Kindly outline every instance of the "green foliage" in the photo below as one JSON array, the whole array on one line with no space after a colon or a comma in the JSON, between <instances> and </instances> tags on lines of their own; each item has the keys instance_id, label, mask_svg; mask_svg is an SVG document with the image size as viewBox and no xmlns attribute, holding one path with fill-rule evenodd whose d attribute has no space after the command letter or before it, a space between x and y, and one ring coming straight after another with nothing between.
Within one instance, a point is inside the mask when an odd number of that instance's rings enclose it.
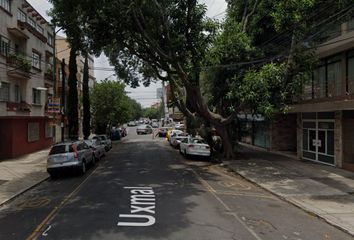
<instances>
[{"instance_id":1,"label":"green foliage","mask_svg":"<svg viewBox=\"0 0 354 240\"><path fill-rule=\"evenodd\" d=\"M68 81L69 91L67 109L68 122L69 134L69 138L73 140L74 140L78 139L79 135L78 134L79 129L78 122L78 101L77 80L77 75L76 50L73 46L70 51L69 68L69 76Z\"/></svg>"},{"instance_id":2,"label":"green foliage","mask_svg":"<svg viewBox=\"0 0 354 240\"><path fill-rule=\"evenodd\" d=\"M138 104L132 104L134 101L127 97L125 91L125 84L115 81L105 80L101 82L96 84L95 84L92 90L91 95L91 100L93 123L96 133L105 133L107 125L118 124L124 123L132 119L136 106L141 106Z\"/></svg>"},{"instance_id":3,"label":"green foliage","mask_svg":"<svg viewBox=\"0 0 354 240\"><path fill-rule=\"evenodd\" d=\"M143 109L143 117L151 119L159 119L163 116L162 115L161 109L157 108L154 108L151 107Z\"/></svg>"},{"instance_id":4,"label":"green foliage","mask_svg":"<svg viewBox=\"0 0 354 240\"><path fill-rule=\"evenodd\" d=\"M86 53L83 74L83 95L82 99L83 107L83 133L85 140L86 138L87 140L90 135L91 131L91 125L90 127L91 119L90 99L89 92L89 74L88 57Z\"/></svg>"}]
</instances>

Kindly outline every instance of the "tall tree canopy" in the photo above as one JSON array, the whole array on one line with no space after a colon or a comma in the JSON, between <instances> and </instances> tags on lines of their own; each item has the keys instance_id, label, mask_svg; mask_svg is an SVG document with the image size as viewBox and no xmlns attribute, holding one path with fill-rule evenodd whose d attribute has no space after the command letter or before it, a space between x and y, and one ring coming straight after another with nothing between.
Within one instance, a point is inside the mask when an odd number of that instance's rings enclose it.
<instances>
[{"instance_id":1,"label":"tall tree canopy","mask_svg":"<svg viewBox=\"0 0 354 240\"><path fill-rule=\"evenodd\" d=\"M206 17L206 6L195 0L104 0L71 0L69 9L65 0L51 0L54 6L52 14L58 25L66 27L68 36L83 39L89 48L97 53L104 51L114 66L119 77L134 87L141 83L147 85L155 79L169 82L175 102L182 112L189 116L197 116L214 126L223 140L225 157L229 157L233 155L226 126L233 120L237 112L259 104L262 111L268 113L278 106L283 107L291 94L298 85L294 83L302 69L304 52L302 42L307 41L309 25L316 25L314 17L307 21L309 15L321 11L321 16L328 16L353 4L350 0L330 1L334 7L322 9L323 0L298 0L294 1L274 0L262 0L228 1L229 5L226 20L221 26L215 21ZM214 76L214 81L221 81L219 95L216 100L223 99L227 108L221 111L217 107L209 108L201 90L201 79L208 74L210 69L219 69ZM281 43L274 44L289 49L280 54L278 49L273 51L266 44L262 46L268 40L273 43L272 36L281 35L283 32L287 33ZM71 30L67 18L72 20L73 16L77 19L73 22L78 25L79 32ZM220 70L229 70L228 67L236 69L238 72ZM270 65L262 66L269 61ZM275 52L277 56L270 57Z\"/></svg>"}]
</instances>

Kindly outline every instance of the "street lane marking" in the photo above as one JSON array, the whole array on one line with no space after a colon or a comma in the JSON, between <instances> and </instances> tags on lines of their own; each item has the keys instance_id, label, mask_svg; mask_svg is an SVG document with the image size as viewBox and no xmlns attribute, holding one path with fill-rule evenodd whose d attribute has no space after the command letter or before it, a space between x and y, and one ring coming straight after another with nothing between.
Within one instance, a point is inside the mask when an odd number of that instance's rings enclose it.
<instances>
[{"instance_id":1,"label":"street lane marking","mask_svg":"<svg viewBox=\"0 0 354 240\"><path fill-rule=\"evenodd\" d=\"M257 240L263 240L254 230L247 226L247 224L236 214L238 213L233 212L231 208L221 199L216 195L215 191L206 180L203 179L195 170L191 169L191 170L195 175L196 177L201 183L207 189L210 194L214 196L214 198L218 200L223 206L246 230Z\"/></svg>"},{"instance_id":2,"label":"street lane marking","mask_svg":"<svg viewBox=\"0 0 354 240\"><path fill-rule=\"evenodd\" d=\"M118 221L117 226L141 227L145 227L154 225L156 221L155 217L153 216L155 213L155 193L151 187L124 187L124 189L129 189L131 194L130 201L131 209L129 214L119 214L119 219L127 219L134 220L136 219L141 221ZM144 213L144 215L140 214L135 213Z\"/></svg>"},{"instance_id":3,"label":"street lane marking","mask_svg":"<svg viewBox=\"0 0 354 240\"><path fill-rule=\"evenodd\" d=\"M37 225L35 229L26 239L27 240L31 240L36 239L37 235L41 232L42 228L53 219L54 219L55 216L65 205L79 190L84 183L95 173L98 168L97 166L86 178L86 179L77 186L71 193L64 197L64 200L61 201L60 204L55 207L54 208L39 225Z\"/></svg>"},{"instance_id":4,"label":"street lane marking","mask_svg":"<svg viewBox=\"0 0 354 240\"><path fill-rule=\"evenodd\" d=\"M42 236L46 236L44 237L48 236L48 232L52 227L50 224L47 229L42 233Z\"/></svg>"}]
</instances>

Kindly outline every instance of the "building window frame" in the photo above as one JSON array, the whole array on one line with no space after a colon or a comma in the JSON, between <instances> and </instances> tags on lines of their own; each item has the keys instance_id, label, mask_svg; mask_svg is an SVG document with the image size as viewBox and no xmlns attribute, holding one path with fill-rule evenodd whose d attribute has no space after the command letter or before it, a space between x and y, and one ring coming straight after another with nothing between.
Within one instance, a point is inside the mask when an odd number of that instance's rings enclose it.
<instances>
[{"instance_id":1,"label":"building window frame","mask_svg":"<svg viewBox=\"0 0 354 240\"><path fill-rule=\"evenodd\" d=\"M17 84L14 86L14 101L18 103L20 103L22 101L21 92L20 86Z\"/></svg>"},{"instance_id":2,"label":"building window frame","mask_svg":"<svg viewBox=\"0 0 354 240\"><path fill-rule=\"evenodd\" d=\"M43 35L44 35L44 28L38 24L36 26L36 30Z\"/></svg>"},{"instance_id":3,"label":"building window frame","mask_svg":"<svg viewBox=\"0 0 354 240\"><path fill-rule=\"evenodd\" d=\"M33 88L32 91L32 101L33 105L41 105L41 91L35 88Z\"/></svg>"},{"instance_id":4,"label":"building window frame","mask_svg":"<svg viewBox=\"0 0 354 240\"><path fill-rule=\"evenodd\" d=\"M36 23L31 17L27 17L27 23L32 27L35 29L36 29Z\"/></svg>"},{"instance_id":5,"label":"building window frame","mask_svg":"<svg viewBox=\"0 0 354 240\"><path fill-rule=\"evenodd\" d=\"M26 12L25 14L22 10L18 9L17 16L17 20L21 21L22 22L27 22L27 17Z\"/></svg>"},{"instance_id":6,"label":"building window frame","mask_svg":"<svg viewBox=\"0 0 354 240\"><path fill-rule=\"evenodd\" d=\"M41 70L41 54L37 51L33 49L32 52L32 67L36 69Z\"/></svg>"},{"instance_id":7,"label":"building window frame","mask_svg":"<svg viewBox=\"0 0 354 240\"><path fill-rule=\"evenodd\" d=\"M9 0L0 0L0 7L9 13L11 13L11 1Z\"/></svg>"},{"instance_id":8,"label":"building window frame","mask_svg":"<svg viewBox=\"0 0 354 240\"><path fill-rule=\"evenodd\" d=\"M7 38L1 35L0 36L0 55L7 56L8 56L10 48L10 39Z\"/></svg>"},{"instance_id":9,"label":"building window frame","mask_svg":"<svg viewBox=\"0 0 354 240\"><path fill-rule=\"evenodd\" d=\"M6 101L6 102L10 100L10 83L6 82L0 82L0 101Z\"/></svg>"},{"instance_id":10,"label":"building window frame","mask_svg":"<svg viewBox=\"0 0 354 240\"><path fill-rule=\"evenodd\" d=\"M48 45L53 47L54 42L54 38L53 35L48 32L47 35L48 39L47 37L47 41Z\"/></svg>"}]
</instances>

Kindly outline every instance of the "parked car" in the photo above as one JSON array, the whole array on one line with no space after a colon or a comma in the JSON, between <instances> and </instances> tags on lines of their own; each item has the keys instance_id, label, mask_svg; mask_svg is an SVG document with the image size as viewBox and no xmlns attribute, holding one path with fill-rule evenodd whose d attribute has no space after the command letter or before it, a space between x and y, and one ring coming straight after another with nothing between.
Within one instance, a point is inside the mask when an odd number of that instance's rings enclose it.
<instances>
[{"instance_id":1,"label":"parked car","mask_svg":"<svg viewBox=\"0 0 354 240\"><path fill-rule=\"evenodd\" d=\"M168 130L172 129L169 127L160 127L158 131L158 136L161 137L166 137Z\"/></svg>"},{"instance_id":2,"label":"parked car","mask_svg":"<svg viewBox=\"0 0 354 240\"><path fill-rule=\"evenodd\" d=\"M138 135L141 134L150 134L154 131L153 130L152 126L148 125L142 125L138 126L138 127L136 131Z\"/></svg>"},{"instance_id":3,"label":"parked car","mask_svg":"<svg viewBox=\"0 0 354 240\"><path fill-rule=\"evenodd\" d=\"M122 136L121 137L121 133L119 129L115 128L114 127L111 131L111 135L110 137L111 141L120 140Z\"/></svg>"},{"instance_id":4,"label":"parked car","mask_svg":"<svg viewBox=\"0 0 354 240\"><path fill-rule=\"evenodd\" d=\"M173 147L178 149L180 148L180 144L183 140L188 138L190 136L186 136L188 135L184 133L173 137L171 137L171 143L170 143Z\"/></svg>"},{"instance_id":5,"label":"parked car","mask_svg":"<svg viewBox=\"0 0 354 240\"><path fill-rule=\"evenodd\" d=\"M118 128L120 132L121 137L123 137L127 136L127 132L126 128L122 126L123 127L120 127Z\"/></svg>"},{"instance_id":6,"label":"parked car","mask_svg":"<svg viewBox=\"0 0 354 240\"><path fill-rule=\"evenodd\" d=\"M95 159L97 160L101 160L105 155L105 146L106 145L102 144L101 140L97 139L90 139L88 140L84 140L84 141L92 150L94 154Z\"/></svg>"},{"instance_id":7,"label":"parked car","mask_svg":"<svg viewBox=\"0 0 354 240\"><path fill-rule=\"evenodd\" d=\"M94 153L86 143L82 141L76 141L74 142L68 142L60 143L53 145L49 153L47 160L47 172L53 177L58 176L59 171L71 169L79 170L82 175L87 171L88 164L94 164L95 160Z\"/></svg>"},{"instance_id":8,"label":"parked car","mask_svg":"<svg viewBox=\"0 0 354 240\"><path fill-rule=\"evenodd\" d=\"M199 156L210 157L211 154L210 147L203 139L199 138L188 137L188 138L182 140L180 144L180 153L185 155L186 157L190 155Z\"/></svg>"},{"instance_id":9,"label":"parked car","mask_svg":"<svg viewBox=\"0 0 354 240\"><path fill-rule=\"evenodd\" d=\"M158 122L152 122L152 125L150 125L154 128L158 128L159 126Z\"/></svg>"},{"instance_id":10,"label":"parked car","mask_svg":"<svg viewBox=\"0 0 354 240\"><path fill-rule=\"evenodd\" d=\"M183 134L184 132L180 130L173 129L172 131L171 129L171 132L168 138L169 143L172 145L171 143L172 143L174 137L178 136L179 134Z\"/></svg>"},{"instance_id":11,"label":"parked car","mask_svg":"<svg viewBox=\"0 0 354 240\"><path fill-rule=\"evenodd\" d=\"M136 121L131 121L126 125L131 126L137 126L137 125Z\"/></svg>"},{"instance_id":12,"label":"parked car","mask_svg":"<svg viewBox=\"0 0 354 240\"><path fill-rule=\"evenodd\" d=\"M111 149L112 149L112 143L111 139L107 137L107 136L103 134L104 135L97 135L92 138L93 139L99 139L104 146L105 144L105 150L108 151Z\"/></svg>"},{"instance_id":13,"label":"parked car","mask_svg":"<svg viewBox=\"0 0 354 240\"><path fill-rule=\"evenodd\" d=\"M186 129L185 128L184 124L179 123L175 125L175 129L182 130Z\"/></svg>"},{"instance_id":14,"label":"parked car","mask_svg":"<svg viewBox=\"0 0 354 240\"><path fill-rule=\"evenodd\" d=\"M178 129L174 129L170 128L167 132L166 137L169 142L170 142L170 140L171 136L175 134L175 133L179 134L184 132L183 131Z\"/></svg>"}]
</instances>

